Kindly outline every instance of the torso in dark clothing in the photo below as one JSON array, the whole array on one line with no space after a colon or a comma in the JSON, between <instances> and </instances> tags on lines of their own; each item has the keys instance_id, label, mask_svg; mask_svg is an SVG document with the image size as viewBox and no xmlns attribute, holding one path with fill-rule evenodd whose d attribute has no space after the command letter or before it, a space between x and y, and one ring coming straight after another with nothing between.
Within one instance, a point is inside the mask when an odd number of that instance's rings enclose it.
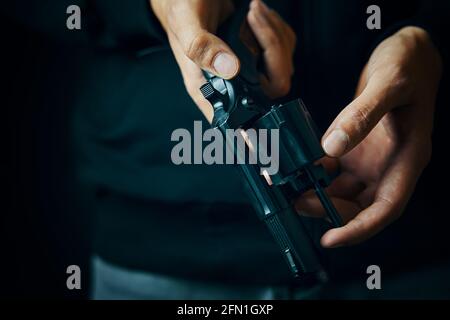
<instances>
[{"instance_id":1,"label":"torso in dark clothing","mask_svg":"<svg viewBox=\"0 0 450 320\"><path fill-rule=\"evenodd\" d=\"M270 284L290 281L288 270L270 235L251 210L236 171L228 166L174 166L170 160L170 135L175 128L192 128L193 121L203 118L185 91L177 65L151 12L148 0L54 0L5 1L0 8L0 31L4 45L0 54L3 74L2 108L5 112L1 135L5 173L0 238L6 277L0 289L7 295L14 293L13 287L42 296L57 289L65 296L73 297L74 291L67 290L65 269L72 264L78 264L85 275L89 273L89 229L95 237L94 250L105 259L118 265L166 275L209 280ZM419 15L441 51L446 66L450 4L448 0L385 1L345 0L267 0L268 4L276 9L295 28L298 38L298 48L295 58L296 70L291 98L302 97L323 132L336 114L352 99L359 74L373 47L385 37L418 13L419 4L427 7ZM448 96L437 109L432 162L422 177L403 217L374 238L359 246L328 251L335 275L359 277L357 283L366 284L366 266L376 263L382 267L384 277L389 268L402 271L447 255L448 198L446 188L441 187L447 164ZM82 15L81 30L67 30L66 25L66 8L72 4L80 5ZM366 29L367 7L374 4L381 8L381 31ZM33 273L23 266L33 265Z\"/></svg>"},{"instance_id":2,"label":"torso in dark clothing","mask_svg":"<svg viewBox=\"0 0 450 320\"><path fill-rule=\"evenodd\" d=\"M193 129L193 120L201 120L202 116L185 91L180 73L171 52L165 44L142 57L135 53L115 51L96 52L86 60L83 87L74 106L73 133L76 148L78 177L95 219L95 251L102 257L120 265L165 274L216 281L260 283L285 283L290 281L290 275L275 244L248 204L242 183L232 167L197 165L175 166L169 158L173 144L170 140L171 132L177 128ZM409 17L416 11L416 4L409 2L407 7L385 1L378 3L382 10L382 30L369 30L366 26L366 9L373 2L361 1L310 1L267 1L295 28L298 38L298 48L295 58L296 70L291 97L301 96L321 130L325 130L339 111L351 101L359 75L373 47L391 27Z\"/></svg>"}]
</instances>

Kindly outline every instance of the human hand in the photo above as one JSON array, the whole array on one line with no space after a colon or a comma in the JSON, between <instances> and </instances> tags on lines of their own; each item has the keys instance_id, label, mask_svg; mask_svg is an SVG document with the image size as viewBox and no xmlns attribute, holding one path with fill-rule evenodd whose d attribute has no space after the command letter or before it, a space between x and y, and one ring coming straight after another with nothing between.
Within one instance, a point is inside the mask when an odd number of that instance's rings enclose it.
<instances>
[{"instance_id":1,"label":"human hand","mask_svg":"<svg viewBox=\"0 0 450 320\"><path fill-rule=\"evenodd\" d=\"M336 118L323 137L322 145L329 158L325 158L323 163L330 171L339 166L342 172L327 190L337 209L346 223L343 227L331 229L322 236L321 243L324 247L335 247L353 244L366 240L380 231L400 216L412 193L418 178L430 159L434 106L442 69L440 56L424 29L414 27L406 27L385 40L375 49L363 71L356 92L356 97ZM324 213L317 198L310 193L299 199L296 204L298 211L320 216Z\"/></svg>"},{"instance_id":2,"label":"human hand","mask_svg":"<svg viewBox=\"0 0 450 320\"><path fill-rule=\"evenodd\" d=\"M150 0L151 7L167 33L170 45L181 71L187 91L207 119L211 121L213 114L212 108L207 100L203 98L199 89L206 81L202 73L202 69L226 79L234 78L240 70L239 60L228 45L214 34L221 23L233 13L233 3L229 0L212 1L208 0ZM293 68L292 57L295 47L296 37L292 30L275 11L271 10L260 0L252 0L247 19L252 30L262 49L266 66L266 74L261 75L261 82L264 90L270 97L275 98L287 94L290 89Z\"/></svg>"}]
</instances>

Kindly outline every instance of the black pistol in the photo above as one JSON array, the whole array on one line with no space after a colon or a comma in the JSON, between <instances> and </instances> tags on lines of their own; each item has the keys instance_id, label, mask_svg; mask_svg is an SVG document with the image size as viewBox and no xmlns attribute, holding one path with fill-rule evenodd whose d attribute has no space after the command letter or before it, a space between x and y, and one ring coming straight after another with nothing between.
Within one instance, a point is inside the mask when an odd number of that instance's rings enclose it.
<instances>
[{"instance_id":1,"label":"black pistol","mask_svg":"<svg viewBox=\"0 0 450 320\"><path fill-rule=\"evenodd\" d=\"M246 162L237 165L247 185L253 205L261 220L265 222L294 276L299 277L320 273L323 278L324 271L318 251L293 205L294 198L309 190L313 189L322 203L333 226L337 227L342 225L341 218L324 190L332 182L322 166L315 163L325 155L313 122L306 108L300 99L283 104L275 104L263 94L258 78L261 66L258 46L246 21L246 16L248 9L248 1L240 1L233 15L218 32L220 37L227 42L240 59L241 67L239 75L229 81L205 72L208 82L201 87L202 94L211 104L214 110L213 127L221 131L228 146L232 148L235 156L241 159L245 158L252 146L247 144L244 150L237 147L226 133L227 129L242 130L278 129L279 137L279 171L271 175L265 174L260 165ZM268 146L257 145L256 148L268 148Z\"/></svg>"}]
</instances>

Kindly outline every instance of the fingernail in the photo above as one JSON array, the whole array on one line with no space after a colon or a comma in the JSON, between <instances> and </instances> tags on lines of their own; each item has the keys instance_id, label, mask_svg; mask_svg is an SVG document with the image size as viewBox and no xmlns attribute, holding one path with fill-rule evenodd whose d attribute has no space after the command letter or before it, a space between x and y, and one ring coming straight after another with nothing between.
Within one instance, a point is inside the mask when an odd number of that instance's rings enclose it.
<instances>
[{"instance_id":1,"label":"fingernail","mask_svg":"<svg viewBox=\"0 0 450 320\"><path fill-rule=\"evenodd\" d=\"M342 155L345 151L348 145L349 141L349 137L346 132L341 129L334 129L327 137L324 142L323 144L323 148L328 155L333 157L337 157Z\"/></svg>"},{"instance_id":2,"label":"fingernail","mask_svg":"<svg viewBox=\"0 0 450 320\"><path fill-rule=\"evenodd\" d=\"M231 55L223 52L218 54L215 58L213 62L213 67L215 70L219 75L220 76L224 78L229 78L233 77L236 73L238 68L238 65L235 58Z\"/></svg>"}]
</instances>

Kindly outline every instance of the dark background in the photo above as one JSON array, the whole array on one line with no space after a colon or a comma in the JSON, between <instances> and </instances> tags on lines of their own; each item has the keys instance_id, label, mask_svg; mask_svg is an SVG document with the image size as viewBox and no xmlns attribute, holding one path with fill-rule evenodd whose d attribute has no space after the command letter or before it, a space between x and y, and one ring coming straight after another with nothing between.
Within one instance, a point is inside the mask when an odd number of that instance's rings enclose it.
<instances>
[{"instance_id":1,"label":"dark background","mask_svg":"<svg viewBox=\"0 0 450 320\"><path fill-rule=\"evenodd\" d=\"M0 31L2 47L0 58L2 85L0 101L2 113L0 135L1 151L0 260L0 296L11 298L21 297L58 298L86 298L89 287L90 219L75 197L71 185L72 178L70 148L67 144L69 110L62 107L71 96L71 92L64 91L70 81L75 81L82 59L68 58L87 54L82 47L55 46L54 42L17 24L2 14L0 18ZM429 271L424 281L432 292L434 285L444 281L441 277L449 274L449 210L447 150L448 146L449 89L448 76L444 73L436 114L432 161L424 172L415 192L402 218L378 236L364 244L350 249L341 249L336 253L342 261L342 281L348 283L351 279L365 277L365 269L360 267L384 261L381 265L383 271L390 275L400 275L426 268L440 272ZM66 287L66 267L72 264L80 265L82 272L82 291L69 291ZM415 277L411 277L402 284L414 283ZM64 80L59 83L51 80L56 76ZM314 97L304 97L308 106ZM333 90L340 90L338 82Z\"/></svg>"}]
</instances>

